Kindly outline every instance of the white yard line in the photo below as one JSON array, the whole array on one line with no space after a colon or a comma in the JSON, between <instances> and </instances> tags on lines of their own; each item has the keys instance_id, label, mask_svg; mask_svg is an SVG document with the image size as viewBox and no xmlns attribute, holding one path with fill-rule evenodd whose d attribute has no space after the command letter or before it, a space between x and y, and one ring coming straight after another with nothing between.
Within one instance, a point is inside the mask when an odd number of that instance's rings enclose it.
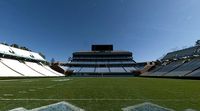
<instances>
[{"instance_id":1,"label":"white yard line","mask_svg":"<svg viewBox=\"0 0 200 111\"><path fill-rule=\"evenodd\" d=\"M12 80L0 80L0 82L8 82L13 81L11 82L18 81L20 80L12 79L14 80L10 79Z\"/></svg>"},{"instance_id":2,"label":"white yard line","mask_svg":"<svg viewBox=\"0 0 200 111\"><path fill-rule=\"evenodd\" d=\"M26 99L20 98L22 99L18 98L20 99L4 99L0 98L0 101L173 101L171 102L175 101L174 102L178 101L176 102L181 101L200 101L200 99L111 99L113 98L107 99L88 99L90 98L86 99L88 98L83 99L85 98L81 99L33 99L35 98L31 99Z\"/></svg>"},{"instance_id":3,"label":"white yard line","mask_svg":"<svg viewBox=\"0 0 200 111\"><path fill-rule=\"evenodd\" d=\"M22 93L23 94L28 92L26 91L18 91L18 93Z\"/></svg>"},{"instance_id":4,"label":"white yard line","mask_svg":"<svg viewBox=\"0 0 200 111\"><path fill-rule=\"evenodd\" d=\"M46 89L51 88L58 86L61 86L67 84L65 83L58 83L60 84L56 84L50 85L45 87Z\"/></svg>"},{"instance_id":5,"label":"white yard line","mask_svg":"<svg viewBox=\"0 0 200 111\"><path fill-rule=\"evenodd\" d=\"M56 79L51 81L59 82L68 81L73 79Z\"/></svg>"},{"instance_id":6,"label":"white yard line","mask_svg":"<svg viewBox=\"0 0 200 111\"><path fill-rule=\"evenodd\" d=\"M33 92L37 90L34 89L30 89L27 91Z\"/></svg>"},{"instance_id":7,"label":"white yard line","mask_svg":"<svg viewBox=\"0 0 200 111\"><path fill-rule=\"evenodd\" d=\"M3 94L3 96L13 96L13 94Z\"/></svg>"}]
</instances>

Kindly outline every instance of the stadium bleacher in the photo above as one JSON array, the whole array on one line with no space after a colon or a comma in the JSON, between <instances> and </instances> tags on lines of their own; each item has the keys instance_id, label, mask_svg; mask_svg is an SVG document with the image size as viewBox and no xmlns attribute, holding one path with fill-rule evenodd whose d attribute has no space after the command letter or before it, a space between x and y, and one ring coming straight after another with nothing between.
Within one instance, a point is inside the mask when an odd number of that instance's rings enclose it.
<instances>
[{"instance_id":1,"label":"stadium bleacher","mask_svg":"<svg viewBox=\"0 0 200 111\"><path fill-rule=\"evenodd\" d=\"M47 61L38 53L29 51L17 48L2 44L0 44L0 77L51 77L64 76L64 75L53 70L48 66L44 64Z\"/></svg>"},{"instance_id":2,"label":"stadium bleacher","mask_svg":"<svg viewBox=\"0 0 200 111\"><path fill-rule=\"evenodd\" d=\"M40 75L49 76L58 76L58 75L47 70L40 64L32 62L25 62L26 65L30 68L35 71L40 71L38 73L42 74Z\"/></svg>"},{"instance_id":3,"label":"stadium bleacher","mask_svg":"<svg viewBox=\"0 0 200 111\"><path fill-rule=\"evenodd\" d=\"M16 55L20 57L28 58L33 59L35 58L33 57L35 56L31 55L30 51L28 51L16 48L12 47L9 48L16 54L14 55Z\"/></svg>"},{"instance_id":4,"label":"stadium bleacher","mask_svg":"<svg viewBox=\"0 0 200 111\"><path fill-rule=\"evenodd\" d=\"M82 67L71 67L66 70L72 70L74 72L79 72L80 71Z\"/></svg>"},{"instance_id":5,"label":"stadium bleacher","mask_svg":"<svg viewBox=\"0 0 200 111\"><path fill-rule=\"evenodd\" d=\"M194 69L195 70L185 76L192 77L200 77L200 63L198 63L198 68Z\"/></svg>"},{"instance_id":6,"label":"stadium bleacher","mask_svg":"<svg viewBox=\"0 0 200 111\"><path fill-rule=\"evenodd\" d=\"M82 75L85 76L85 75L90 76L115 76L113 75L120 76L134 76L132 69L133 70L134 70L138 69L136 65L136 63L133 59L132 54L132 52L126 51L120 51L110 50L109 46L110 47L113 47L113 45L92 45L91 50L92 51L81 51L75 52L73 53L71 58L68 62L59 64L59 66L67 72L73 72L68 75L73 76L79 75L78 76ZM100 47L100 50L94 48L98 46L99 49Z\"/></svg>"},{"instance_id":7,"label":"stadium bleacher","mask_svg":"<svg viewBox=\"0 0 200 111\"><path fill-rule=\"evenodd\" d=\"M176 68L183 64L183 61L174 61L176 62L172 62L163 67L152 74L152 75L157 76L161 76L169 72L170 72Z\"/></svg>"},{"instance_id":8,"label":"stadium bleacher","mask_svg":"<svg viewBox=\"0 0 200 111\"><path fill-rule=\"evenodd\" d=\"M160 66L154 66L156 67L148 72L146 72L143 74L141 75L150 76L148 75L153 75L154 73L155 72L159 70L163 67L165 66L162 65Z\"/></svg>"},{"instance_id":9,"label":"stadium bleacher","mask_svg":"<svg viewBox=\"0 0 200 111\"><path fill-rule=\"evenodd\" d=\"M81 70L79 72L81 71L81 73L94 73L95 72L95 68L87 67L83 67L85 68L81 68Z\"/></svg>"},{"instance_id":10,"label":"stadium bleacher","mask_svg":"<svg viewBox=\"0 0 200 111\"><path fill-rule=\"evenodd\" d=\"M0 69L1 69L0 73L0 77L16 77L25 76L21 74L19 74L19 73L15 71L10 69L10 68L6 66L1 62L0 63ZM0 61L1 61L1 60L0 59Z\"/></svg>"},{"instance_id":11,"label":"stadium bleacher","mask_svg":"<svg viewBox=\"0 0 200 111\"><path fill-rule=\"evenodd\" d=\"M107 73L110 72L108 67L97 67L95 71L96 72L103 72Z\"/></svg>"},{"instance_id":12,"label":"stadium bleacher","mask_svg":"<svg viewBox=\"0 0 200 111\"><path fill-rule=\"evenodd\" d=\"M166 77L200 77L200 56L199 58L200 52L200 47L199 45L195 45L195 46L180 50L168 53L166 56L161 59L161 63L163 64L156 65L154 69L152 69L149 71L143 74L141 74L141 76Z\"/></svg>"},{"instance_id":13,"label":"stadium bleacher","mask_svg":"<svg viewBox=\"0 0 200 111\"><path fill-rule=\"evenodd\" d=\"M15 57L15 52L13 52L10 48L10 46L5 46L7 45L0 44L0 53L3 54L10 55L14 55Z\"/></svg>"},{"instance_id":14,"label":"stadium bleacher","mask_svg":"<svg viewBox=\"0 0 200 111\"><path fill-rule=\"evenodd\" d=\"M135 70L136 70L136 67L124 67L124 69L128 72Z\"/></svg>"},{"instance_id":15,"label":"stadium bleacher","mask_svg":"<svg viewBox=\"0 0 200 111\"><path fill-rule=\"evenodd\" d=\"M31 69L23 63L18 61L18 60L7 59L5 58L1 58L2 63L6 65L7 66L8 66L17 72L23 75L28 77L31 76L31 77L35 76L42 77L40 76L44 76L40 74Z\"/></svg>"},{"instance_id":16,"label":"stadium bleacher","mask_svg":"<svg viewBox=\"0 0 200 111\"><path fill-rule=\"evenodd\" d=\"M127 71L123 69L125 68L121 67L110 67L110 71L116 73L120 73L118 72L124 73Z\"/></svg>"},{"instance_id":17,"label":"stadium bleacher","mask_svg":"<svg viewBox=\"0 0 200 111\"><path fill-rule=\"evenodd\" d=\"M193 47L192 47L180 50L168 53L163 59L164 60L177 59L185 57L189 57L194 55L197 54L197 50L199 46L195 46Z\"/></svg>"},{"instance_id":18,"label":"stadium bleacher","mask_svg":"<svg viewBox=\"0 0 200 111\"><path fill-rule=\"evenodd\" d=\"M55 71L55 70L52 69L48 66L44 64L40 63L44 68L52 73L53 73L59 76L63 76L63 74Z\"/></svg>"},{"instance_id":19,"label":"stadium bleacher","mask_svg":"<svg viewBox=\"0 0 200 111\"><path fill-rule=\"evenodd\" d=\"M190 61L185 63L181 66L171 72L166 74L165 76L184 76L189 73L196 69L196 68L200 67L200 59L194 59Z\"/></svg>"},{"instance_id":20,"label":"stadium bleacher","mask_svg":"<svg viewBox=\"0 0 200 111\"><path fill-rule=\"evenodd\" d=\"M31 55L33 55L35 60L42 61L47 61L40 55L39 54L39 53L34 52L30 52Z\"/></svg>"}]
</instances>

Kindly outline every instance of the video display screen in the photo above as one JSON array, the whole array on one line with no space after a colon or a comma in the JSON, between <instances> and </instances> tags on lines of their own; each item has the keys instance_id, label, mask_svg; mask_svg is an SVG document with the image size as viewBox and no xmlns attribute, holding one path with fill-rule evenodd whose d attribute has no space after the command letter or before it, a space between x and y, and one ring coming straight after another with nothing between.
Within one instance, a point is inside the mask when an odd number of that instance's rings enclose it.
<instances>
[{"instance_id":1,"label":"video display screen","mask_svg":"<svg viewBox=\"0 0 200 111\"><path fill-rule=\"evenodd\" d=\"M113 49L113 45L92 45L92 51L112 51Z\"/></svg>"}]
</instances>

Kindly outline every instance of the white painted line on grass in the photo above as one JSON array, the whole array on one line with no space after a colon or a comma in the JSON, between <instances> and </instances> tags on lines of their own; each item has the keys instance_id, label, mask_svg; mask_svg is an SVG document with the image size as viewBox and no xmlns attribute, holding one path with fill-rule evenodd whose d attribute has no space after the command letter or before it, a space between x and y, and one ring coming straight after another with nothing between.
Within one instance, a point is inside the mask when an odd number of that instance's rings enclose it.
<instances>
[{"instance_id":1,"label":"white painted line on grass","mask_svg":"<svg viewBox=\"0 0 200 111\"><path fill-rule=\"evenodd\" d=\"M18 93L22 93L23 94L28 92L26 91L18 91Z\"/></svg>"},{"instance_id":2,"label":"white painted line on grass","mask_svg":"<svg viewBox=\"0 0 200 111\"><path fill-rule=\"evenodd\" d=\"M30 81L26 80L28 81L20 81L23 82L27 83L36 82L34 81Z\"/></svg>"},{"instance_id":3,"label":"white painted line on grass","mask_svg":"<svg viewBox=\"0 0 200 111\"><path fill-rule=\"evenodd\" d=\"M0 82L12 81L18 81L20 80L16 80L12 79L14 80L0 80Z\"/></svg>"},{"instance_id":4,"label":"white painted line on grass","mask_svg":"<svg viewBox=\"0 0 200 111\"><path fill-rule=\"evenodd\" d=\"M55 79L57 80L53 80L51 81L59 82L68 81L73 79Z\"/></svg>"},{"instance_id":5,"label":"white painted line on grass","mask_svg":"<svg viewBox=\"0 0 200 111\"><path fill-rule=\"evenodd\" d=\"M3 94L3 96L13 96L13 94Z\"/></svg>"},{"instance_id":6,"label":"white painted line on grass","mask_svg":"<svg viewBox=\"0 0 200 111\"><path fill-rule=\"evenodd\" d=\"M33 92L37 90L34 89L30 89L27 91Z\"/></svg>"},{"instance_id":7,"label":"white painted line on grass","mask_svg":"<svg viewBox=\"0 0 200 111\"><path fill-rule=\"evenodd\" d=\"M66 83L61 83L63 84L57 84L46 86L45 89L54 88L52 87L61 86L65 84Z\"/></svg>"}]
</instances>

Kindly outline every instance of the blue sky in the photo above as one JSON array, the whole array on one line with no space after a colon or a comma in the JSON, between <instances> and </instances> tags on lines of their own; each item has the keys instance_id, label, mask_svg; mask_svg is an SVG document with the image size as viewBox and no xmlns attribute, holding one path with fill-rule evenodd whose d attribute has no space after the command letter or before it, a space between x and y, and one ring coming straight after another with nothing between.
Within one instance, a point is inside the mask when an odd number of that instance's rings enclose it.
<instances>
[{"instance_id":1,"label":"blue sky","mask_svg":"<svg viewBox=\"0 0 200 111\"><path fill-rule=\"evenodd\" d=\"M136 62L156 60L165 54L170 51L175 50L194 45L195 41L200 38L200 0L0 0L0 42L5 42L10 44L15 43L29 48L35 51L44 53L47 59L55 58L55 60L62 61L66 61L74 51L86 50L90 50L90 44L114 44L114 49L119 50L127 50L133 52Z\"/></svg>"}]
</instances>

